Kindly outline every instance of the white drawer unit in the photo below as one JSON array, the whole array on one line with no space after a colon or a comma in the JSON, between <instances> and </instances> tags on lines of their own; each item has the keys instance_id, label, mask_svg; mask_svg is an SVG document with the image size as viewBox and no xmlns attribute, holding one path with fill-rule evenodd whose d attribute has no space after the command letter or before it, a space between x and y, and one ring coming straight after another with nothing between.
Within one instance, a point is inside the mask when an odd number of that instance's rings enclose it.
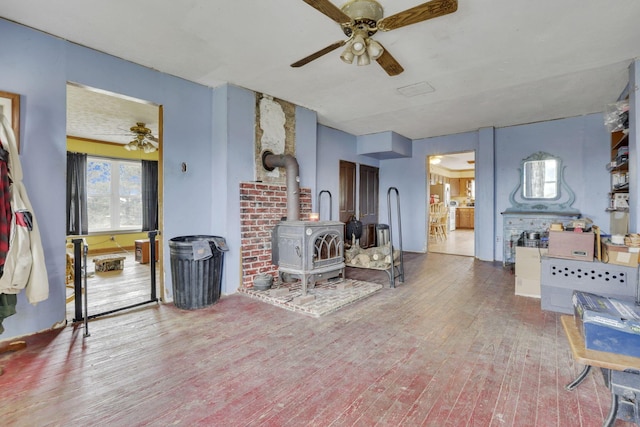
<instances>
[{"instance_id":1,"label":"white drawer unit","mask_svg":"<svg viewBox=\"0 0 640 427\"><path fill-rule=\"evenodd\" d=\"M541 285L541 309L569 314L573 314L573 307L572 296L574 290L588 292L608 297L614 297L638 300L638 268L605 263L597 261L591 262L542 256Z\"/></svg>"}]
</instances>

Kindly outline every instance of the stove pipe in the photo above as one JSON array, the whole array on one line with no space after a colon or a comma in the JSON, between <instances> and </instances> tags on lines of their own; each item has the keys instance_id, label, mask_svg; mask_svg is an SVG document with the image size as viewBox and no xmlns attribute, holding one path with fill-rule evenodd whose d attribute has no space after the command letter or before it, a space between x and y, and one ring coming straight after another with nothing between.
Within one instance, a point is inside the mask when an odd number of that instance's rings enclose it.
<instances>
[{"instance_id":1,"label":"stove pipe","mask_svg":"<svg viewBox=\"0 0 640 427\"><path fill-rule=\"evenodd\" d=\"M287 202L287 221L299 221L299 196L300 192L299 185L299 166L295 157L287 154L276 155L269 151L265 151L262 156L262 160L263 166L266 170L271 171L277 167L284 167L286 172Z\"/></svg>"}]
</instances>

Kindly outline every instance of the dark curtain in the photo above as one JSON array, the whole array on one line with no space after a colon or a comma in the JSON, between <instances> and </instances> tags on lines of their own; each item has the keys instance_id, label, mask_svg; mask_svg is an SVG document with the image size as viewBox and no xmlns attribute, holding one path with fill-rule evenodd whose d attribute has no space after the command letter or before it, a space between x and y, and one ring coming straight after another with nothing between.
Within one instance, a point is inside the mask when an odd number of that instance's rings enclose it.
<instances>
[{"instance_id":1,"label":"dark curtain","mask_svg":"<svg viewBox=\"0 0 640 427\"><path fill-rule=\"evenodd\" d=\"M86 170L87 158L86 154L67 152L67 187L66 196L67 216L66 231L67 235L84 235L88 234L88 220L87 205L86 182Z\"/></svg>"},{"instance_id":2,"label":"dark curtain","mask_svg":"<svg viewBox=\"0 0 640 427\"><path fill-rule=\"evenodd\" d=\"M142 231L158 230L158 162L154 161L142 160Z\"/></svg>"}]
</instances>

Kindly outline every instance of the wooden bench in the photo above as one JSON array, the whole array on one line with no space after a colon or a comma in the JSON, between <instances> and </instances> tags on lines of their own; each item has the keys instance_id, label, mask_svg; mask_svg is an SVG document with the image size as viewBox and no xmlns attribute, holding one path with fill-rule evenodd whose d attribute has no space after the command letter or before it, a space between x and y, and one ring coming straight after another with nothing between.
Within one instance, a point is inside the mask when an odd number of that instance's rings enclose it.
<instances>
[{"instance_id":1,"label":"wooden bench","mask_svg":"<svg viewBox=\"0 0 640 427\"><path fill-rule=\"evenodd\" d=\"M95 272L101 272L123 270L124 264L125 256L111 255L104 255L100 256L97 256L92 259L95 265Z\"/></svg>"}]
</instances>

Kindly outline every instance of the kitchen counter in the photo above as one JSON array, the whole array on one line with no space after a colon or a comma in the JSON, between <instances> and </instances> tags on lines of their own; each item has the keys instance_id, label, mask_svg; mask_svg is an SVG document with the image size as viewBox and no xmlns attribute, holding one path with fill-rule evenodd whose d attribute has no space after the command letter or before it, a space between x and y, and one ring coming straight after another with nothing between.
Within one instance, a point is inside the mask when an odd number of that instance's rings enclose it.
<instances>
[{"instance_id":1,"label":"kitchen counter","mask_svg":"<svg viewBox=\"0 0 640 427\"><path fill-rule=\"evenodd\" d=\"M474 206L461 206L456 209L456 228L467 229L474 229L474 217L475 211Z\"/></svg>"}]
</instances>

